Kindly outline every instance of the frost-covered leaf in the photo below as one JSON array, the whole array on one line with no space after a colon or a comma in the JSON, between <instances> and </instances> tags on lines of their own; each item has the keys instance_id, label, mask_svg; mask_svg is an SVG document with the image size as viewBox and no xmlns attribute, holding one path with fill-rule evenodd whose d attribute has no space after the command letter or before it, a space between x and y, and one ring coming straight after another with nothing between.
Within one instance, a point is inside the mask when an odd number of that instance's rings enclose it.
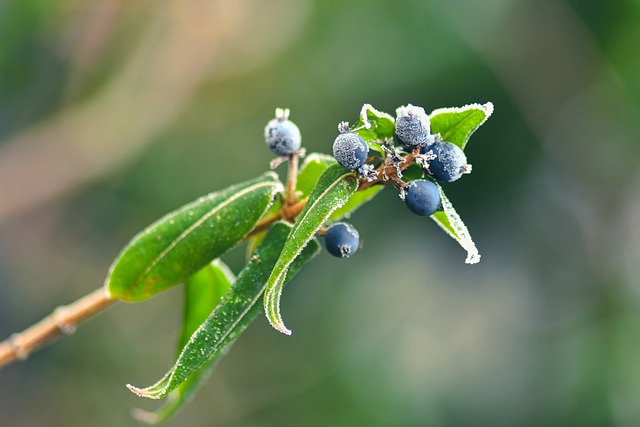
<instances>
[{"instance_id":1,"label":"frost-covered leaf","mask_svg":"<svg viewBox=\"0 0 640 427\"><path fill-rule=\"evenodd\" d=\"M430 114L431 132L434 134L439 133L443 141L451 142L464 149L471 135L490 117L493 112L493 104L489 102L485 104L472 104L457 108L443 108L435 110Z\"/></svg>"},{"instance_id":2,"label":"frost-covered leaf","mask_svg":"<svg viewBox=\"0 0 640 427\"><path fill-rule=\"evenodd\" d=\"M334 157L329 155L318 153L311 153L306 156L305 160L301 166L297 177L296 186L296 192L299 192L301 198L306 198L311 192L322 173L330 166L336 164L336 161Z\"/></svg>"},{"instance_id":3,"label":"frost-covered leaf","mask_svg":"<svg viewBox=\"0 0 640 427\"><path fill-rule=\"evenodd\" d=\"M382 141L393 138L394 130L394 120L393 116L375 109L369 104L364 104L361 110L359 120L352 128L354 132L358 133L363 139L369 143L369 147L384 155L384 150L374 141Z\"/></svg>"},{"instance_id":4,"label":"frost-covered leaf","mask_svg":"<svg viewBox=\"0 0 640 427\"><path fill-rule=\"evenodd\" d=\"M181 353L191 336L206 319L218 304L224 295L235 281L235 277L228 267L220 260L215 260L196 273L187 280L184 287L184 310L177 357ZM189 375L187 379L168 395L166 403L155 411L150 412L139 409L133 411L134 417L141 421L151 424L156 424L164 421L173 415L192 399L200 387L205 383L213 369L215 363L206 363Z\"/></svg>"},{"instance_id":5,"label":"frost-covered leaf","mask_svg":"<svg viewBox=\"0 0 640 427\"><path fill-rule=\"evenodd\" d=\"M280 312L280 299L284 281L291 263L296 259L302 250L334 211L344 205L357 189L358 183L354 172L346 169L336 163L327 169L319 178L316 185L310 195L305 207L298 217L292 229L280 256L269 278L265 292L264 304L266 316L273 327L283 333L288 335L292 332L286 328L282 320Z\"/></svg>"},{"instance_id":6,"label":"frost-covered leaf","mask_svg":"<svg viewBox=\"0 0 640 427\"><path fill-rule=\"evenodd\" d=\"M184 281L212 260L220 256L235 245L249 233L268 208L276 194L282 191L283 186L275 173L269 172L255 179L203 197L165 216L134 237L130 243L126 246L112 265L105 284L111 298L129 301L140 301Z\"/></svg>"},{"instance_id":7,"label":"frost-covered leaf","mask_svg":"<svg viewBox=\"0 0 640 427\"><path fill-rule=\"evenodd\" d=\"M475 264L479 262L481 257L473 241L467 228L460 217L455 210L439 184L436 184L440 193L441 201L444 211L435 212L431 217L442 229L459 243L467 252L467 257L464 263L471 264Z\"/></svg>"},{"instance_id":8,"label":"frost-covered leaf","mask_svg":"<svg viewBox=\"0 0 640 427\"><path fill-rule=\"evenodd\" d=\"M302 199L308 197L322 173L330 166L336 164L334 157L328 155L316 153L309 154L302 166L299 174L296 189ZM344 206L338 209L330 216L329 220L335 220L343 217L355 211L358 207L374 198L385 186L377 185L355 193Z\"/></svg>"},{"instance_id":9,"label":"frost-covered leaf","mask_svg":"<svg viewBox=\"0 0 640 427\"><path fill-rule=\"evenodd\" d=\"M235 284L230 289L216 308L190 338L171 370L157 383L147 388L138 388L131 385L126 386L138 396L158 399L175 389L201 367L215 362L226 348L237 338L258 315L262 309L261 301L267 280L289 236L291 225L279 221L273 225L248 263L238 276ZM317 240L312 238L291 265L286 276L286 282L290 281L319 251L320 246Z\"/></svg>"}]
</instances>

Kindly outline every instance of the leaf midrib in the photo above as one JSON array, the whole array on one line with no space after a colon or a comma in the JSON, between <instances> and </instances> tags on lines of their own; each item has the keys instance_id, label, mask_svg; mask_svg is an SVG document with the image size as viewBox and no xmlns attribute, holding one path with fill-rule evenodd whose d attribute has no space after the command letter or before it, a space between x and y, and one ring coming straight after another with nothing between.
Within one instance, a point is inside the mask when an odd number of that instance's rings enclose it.
<instances>
[{"instance_id":1,"label":"leaf midrib","mask_svg":"<svg viewBox=\"0 0 640 427\"><path fill-rule=\"evenodd\" d=\"M169 252L204 222L212 216L231 203L250 192L258 189L262 187L266 187L271 186L276 187L278 183L270 182L255 184L240 191L224 201L211 210L206 213L184 231L163 250L138 277L133 283L133 287L139 285L143 278L148 275L153 268L166 257Z\"/></svg>"}]
</instances>

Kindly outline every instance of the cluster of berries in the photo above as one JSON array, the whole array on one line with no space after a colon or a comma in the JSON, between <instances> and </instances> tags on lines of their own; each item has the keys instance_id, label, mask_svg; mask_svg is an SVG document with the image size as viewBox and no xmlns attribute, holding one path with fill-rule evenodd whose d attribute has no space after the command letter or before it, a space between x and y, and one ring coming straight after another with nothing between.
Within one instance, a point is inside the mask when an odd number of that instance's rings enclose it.
<instances>
[{"instance_id":1,"label":"cluster of berries","mask_svg":"<svg viewBox=\"0 0 640 427\"><path fill-rule=\"evenodd\" d=\"M429 216L442 209L439 187L432 181L451 182L458 180L463 174L470 173L471 168L462 149L455 144L441 140L440 135L431 134L429 117L422 107L409 105L397 108L394 126L394 140L400 152L387 141L382 144L386 155L381 168L377 168L367 162L369 158L369 145L360 135L349 128L348 122L341 122L338 127L339 134L333 144L333 154L337 162L345 168L356 171L366 181L377 181L382 168L383 180L389 179L384 168L388 165L395 167L395 175L393 179L408 209L415 214L421 216ZM268 123L265 129L265 140L270 149L279 156L289 156L301 149L301 135L297 126L288 119L289 110L277 109L275 118ZM328 252L337 257L346 258L355 253L359 245L359 234L352 225L342 222L331 225L325 232L325 244ZM402 180L402 164L406 164L410 154L414 163L421 165L425 173L431 179L417 179L407 183Z\"/></svg>"},{"instance_id":2,"label":"cluster of berries","mask_svg":"<svg viewBox=\"0 0 640 427\"><path fill-rule=\"evenodd\" d=\"M471 172L471 168L462 149L453 143L441 141L440 136L431 134L429 117L422 108L410 104L397 109L394 127L394 140L401 150L413 156L413 161L421 165L428 176L435 181L452 182L458 180L463 174ZM407 158L385 142L383 145L387 158L386 164L392 164L396 169L396 183L409 210L419 216L429 216L441 209L440 193L436 184L431 179L419 179L406 183L400 180L402 163L407 163ZM343 167L355 170L366 179L370 179L371 175L377 172L367 163L368 145L357 133L350 131L346 123L340 123L339 128L340 133L333 144L333 155Z\"/></svg>"}]
</instances>

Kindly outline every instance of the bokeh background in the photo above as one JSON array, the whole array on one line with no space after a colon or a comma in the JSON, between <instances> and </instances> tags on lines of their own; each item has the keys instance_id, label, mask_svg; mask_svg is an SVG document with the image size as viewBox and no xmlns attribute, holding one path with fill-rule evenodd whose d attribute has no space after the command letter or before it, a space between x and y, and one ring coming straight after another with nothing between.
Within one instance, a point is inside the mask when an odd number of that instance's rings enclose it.
<instances>
[{"instance_id":1,"label":"bokeh background","mask_svg":"<svg viewBox=\"0 0 640 427\"><path fill-rule=\"evenodd\" d=\"M365 244L356 257L344 262L322 254L301 273L284 295L283 313L294 336L280 336L261 317L239 340L194 402L167 426L638 426L640 417L640 2L587 0L387 1L236 0L232 1L5 0L0 3L0 340L49 314L51 310L99 287L113 258L132 235L163 214L199 196L260 174L273 157L263 144L263 128L276 107L290 107L309 151L330 152L338 121L355 121L363 102L388 112L408 102L430 109L493 101L496 113L473 137L467 151L474 173L445 188L482 251L482 263L467 267L463 250L431 221L411 215L391 188L351 217ZM0 370L0 425L8 427L57 426L136 426L129 408L157 406L128 393L124 384L150 385L172 364L181 308L179 287L141 304L119 304L25 361ZM236 272L241 267L242 251L234 251L226 259Z\"/></svg>"}]
</instances>

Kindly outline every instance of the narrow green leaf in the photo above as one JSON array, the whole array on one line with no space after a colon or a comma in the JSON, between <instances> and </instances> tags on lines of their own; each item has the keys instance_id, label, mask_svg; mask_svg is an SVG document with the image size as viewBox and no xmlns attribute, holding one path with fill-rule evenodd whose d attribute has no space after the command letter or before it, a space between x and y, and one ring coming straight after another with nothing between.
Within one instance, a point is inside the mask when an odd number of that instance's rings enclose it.
<instances>
[{"instance_id":1,"label":"narrow green leaf","mask_svg":"<svg viewBox=\"0 0 640 427\"><path fill-rule=\"evenodd\" d=\"M234 286L227 292L218 306L201 326L193 334L172 368L162 379L152 386L143 389L127 385L130 390L139 396L155 399L159 399L176 388L192 374L206 364L213 364L226 348L240 335L262 310L260 302L264 292L267 280L278 259L291 230L291 225L282 222L278 222L273 225L247 265L240 273ZM320 245L316 239L311 239L303 250L292 264L286 278L287 283L319 252Z\"/></svg>"},{"instance_id":2,"label":"narrow green leaf","mask_svg":"<svg viewBox=\"0 0 640 427\"><path fill-rule=\"evenodd\" d=\"M475 264L479 262L481 257L473 241L467 228L462 220L455 210L439 184L437 184L440 195L442 204L444 211L435 212L431 217L443 230L460 244L467 252L467 257L464 263L471 264Z\"/></svg>"},{"instance_id":3,"label":"narrow green leaf","mask_svg":"<svg viewBox=\"0 0 640 427\"><path fill-rule=\"evenodd\" d=\"M369 143L370 147L384 155L384 150L374 141L383 141L394 137L394 120L393 116L375 109L369 104L364 104L361 110L359 120L352 128L354 132L358 133L363 139Z\"/></svg>"},{"instance_id":4,"label":"narrow green leaf","mask_svg":"<svg viewBox=\"0 0 640 427\"><path fill-rule=\"evenodd\" d=\"M184 314L181 332L178 345L178 357L191 336L206 319L218 304L224 295L235 281L235 277L228 267L221 261L216 259L187 280L184 287ZM149 424L156 424L164 421L173 415L192 399L200 387L205 383L213 369L215 363L206 363L198 369L189 375L187 379L168 395L166 403L155 411L150 412L139 409L134 409L133 414L136 419Z\"/></svg>"},{"instance_id":5,"label":"narrow green leaf","mask_svg":"<svg viewBox=\"0 0 640 427\"><path fill-rule=\"evenodd\" d=\"M112 298L128 301L139 301L150 297L159 292L184 281L212 260L220 256L239 242L252 230L256 223L268 208L276 194L282 191L282 185L275 173L269 172L258 178L203 197L169 214L157 221L132 239L111 266L105 285Z\"/></svg>"},{"instance_id":6,"label":"narrow green leaf","mask_svg":"<svg viewBox=\"0 0 640 427\"><path fill-rule=\"evenodd\" d=\"M471 135L490 117L493 112L493 104L489 102L483 105L479 104L472 104L457 108L444 108L435 110L430 114L431 132L434 134L439 133L443 141L451 142L464 149Z\"/></svg>"},{"instance_id":7,"label":"narrow green leaf","mask_svg":"<svg viewBox=\"0 0 640 427\"><path fill-rule=\"evenodd\" d=\"M296 192L300 193L300 198L306 198L311 192L322 173L330 166L337 163L334 157L329 155L318 153L312 153L307 155L301 167L297 177L296 186Z\"/></svg>"},{"instance_id":8,"label":"narrow green leaf","mask_svg":"<svg viewBox=\"0 0 640 427\"><path fill-rule=\"evenodd\" d=\"M309 154L303 164L299 173L296 188L302 198L308 197L322 173L329 167L336 164L334 157L328 155L316 153ZM358 207L374 198L385 186L377 185L355 193L345 205L335 211L329 218L330 221L341 218L355 211Z\"/></svg>"},{"instance_id":9,"label":"narrow green leaf","mask_svg":"<svg viewBox=\"0 0 640 427\"><path fill-rule=\"evenodd\" d=\"M280 312L280 299L284 281L290 266L317 231L328 219L333 212L345 204L357 189L358 183L354 172L346 169L336 163L327 169L320 177L310 195L305 207L298 217L291 231L280 256L270 276L266 286L264 302L265 312L269 321L274 328L285 334L290 335L291 331L286 328L282 320Z\"/></svg>"}]
</instances>

